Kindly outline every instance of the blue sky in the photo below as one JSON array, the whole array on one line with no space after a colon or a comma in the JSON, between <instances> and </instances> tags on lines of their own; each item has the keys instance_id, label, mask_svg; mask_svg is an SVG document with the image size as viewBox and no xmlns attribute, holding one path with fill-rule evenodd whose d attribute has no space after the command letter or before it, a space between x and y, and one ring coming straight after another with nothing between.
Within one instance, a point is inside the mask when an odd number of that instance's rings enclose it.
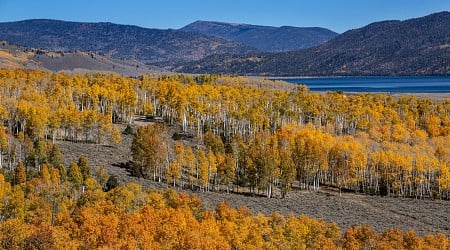
<instances>
[{"instance_id":1,"label":"blue sky","mask_svg":"<svg viewBox=\"0 0 450 250\"><path fill-rule=\"evenodd\" d=\"M151 28L179 28L191 22L198 20L205 20L278 26L284 25L306 27L325 27L341 33L349 29L361 27L375 21L398 19L400 20L427 15L435 12L450 11L450 0L172 0L44 0L0 0L0 22L39 18L55 19L71 21L98 22L110 22L122 24L131 24Z\"/></svg>"}]
</instances>

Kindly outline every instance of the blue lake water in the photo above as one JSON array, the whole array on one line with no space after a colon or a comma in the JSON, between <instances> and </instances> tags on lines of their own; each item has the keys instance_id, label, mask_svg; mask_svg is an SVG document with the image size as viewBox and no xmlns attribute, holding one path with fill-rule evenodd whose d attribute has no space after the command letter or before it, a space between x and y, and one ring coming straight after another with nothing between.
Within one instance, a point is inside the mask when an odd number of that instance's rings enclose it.
<instances>
[{"instance_id":1,"label":"blue lake water","mask_svg":"<svg viewBox=\"0 0 450 250\"><path fill-rule=\"evenodd\" d=\"M431 76L429 77L331 77L309 78L290 78L280 79L288 82L307 85L310 90L315 91L333 91L356 92L375 92L398 93L450 93L450 76Z\"/></svg>"}]
</instances>

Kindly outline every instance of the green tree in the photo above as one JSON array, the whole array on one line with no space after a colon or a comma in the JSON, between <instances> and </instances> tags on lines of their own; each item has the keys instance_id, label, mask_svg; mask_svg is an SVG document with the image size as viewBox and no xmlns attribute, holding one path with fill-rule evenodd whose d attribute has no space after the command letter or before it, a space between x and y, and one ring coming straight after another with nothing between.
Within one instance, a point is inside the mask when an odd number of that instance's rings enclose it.
<instances>
[{"instance_id":1,"label":"green tree","mask_svg":"<svg viewBox=\"0 0 450 250\"><path fill-rule=\"evenodd\" d=\"M68 180L68 175L66 167L62 164L61 164L57 166L56 165L56 169L58 169L61 180L61 182L64 182Z\"/></svg>"},{"instance_id":2,"label":"green tree","mask_svg":"<svg viewBox=\"0 0 450 250\"><path fill-rule=\"evenodd\" d=\"M78 165L83 177L83 181L84 181L91 177L90 167L88 161L88 160L85 156L81 156L78 161L77 165Z\"/></svg>"},{"instance_id":3,"label":"green tree","mask_svg":"<svg viewBox=\"0 0 450 250\"><path fill-rule=\"evenodd\" d=\"M118 178L115 176L113 175L109 177L105 185L106 186L105 189L107 191L109 191L115 188L120 186Z\"/></svg>"},{"instance_id":4,"label":"green tree","mask_svg":"<svg viewBox=\"0 0 450 250\"><path fill-rule=\"evenodd\" d=\"M81 171L77 163L73 162L72 162L69 167L67 175L68 177L68 179L72 184L74 188L79 189L81 186L83 182L83 176Z\"/></svg>"},{"instance_id":5,"label":"green tree","mask_svg":"<svg viewBox=\"0 0 450 250\"><path fill-rule=\"evenodd\" d=\"M62 154L59 149L59 147L55 144L54 143L50 152L49 158L49 162L52 166L57 167L63 164L63 159Z\"/></svg>"}]
</instances>

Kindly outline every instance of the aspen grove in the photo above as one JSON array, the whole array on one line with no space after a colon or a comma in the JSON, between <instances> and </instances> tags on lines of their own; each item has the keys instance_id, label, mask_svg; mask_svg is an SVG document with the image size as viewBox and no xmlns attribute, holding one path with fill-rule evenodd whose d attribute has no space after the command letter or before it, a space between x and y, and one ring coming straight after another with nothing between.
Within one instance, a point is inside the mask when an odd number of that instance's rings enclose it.
<instances>
[{"instance_id":1,"label":"aspen grove","mask_svg":"<svg viewBox=\"0 0 450 250\"><path fill-rule=\"evenodd\" d=\"M183 188L197 188L204 191L215 190L237 190L241 187L248 188L251 192L274 196L274 189L283 198L292 187L314 190L326 185L361 193L420 198L428 197L450 199L450 99L436 101L407 95L396 98L386 94L312 93L305 87L265 79L211 75L144 75L136 79L110 74L70 74L25 70L0 70L0 77L0 152L0 167L11 174L23 162L27 171L37 171L47 162L54 143L59 139L95 143L120 143L121 132L116 124L132 124L134 116L160 117L165 123L136 129L132 149L137 172L142 176ZM175 144L169 142L176 137L168 132L169 126L200 139L201 143L193 146L181 139Z\"/></svg>"}]
</instances>

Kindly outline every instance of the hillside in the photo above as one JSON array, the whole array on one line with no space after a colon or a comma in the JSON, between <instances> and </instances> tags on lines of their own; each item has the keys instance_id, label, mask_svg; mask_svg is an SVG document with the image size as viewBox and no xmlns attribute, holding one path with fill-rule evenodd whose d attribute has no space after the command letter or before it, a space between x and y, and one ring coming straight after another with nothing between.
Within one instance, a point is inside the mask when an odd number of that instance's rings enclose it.
<instances>
[{"instance_id":1,"label":"hillside","mask_svg":"<svg viewBox=\"0 0 450 250\"><path fill-rule=\"evenodd\" d=\"M80 52L55 52L18 46L4 41L0 43L0 68L13 69L17 68L26 69L33 69L46 70L56 72L62 71L69 72L76 72L80 73L85 72L114 72L121 75L134 76L151 73L155 73L168 72L160 68L153 66L148 66L140 62L132 60L123 60L115 59L94 53Z\"/></svg>"},{"instance_id":2,"label":"hillside","mask_svg":"<svg viewBox=\"0 0 450 250\"><path fill-rule=\"evenodd\" d=\"M450 230L445 222L450 220L450 201L407 199L392 198L348 193L339 194L336 190L333 192L323 187L320 192L313 192L297 190L293 191L284 199L272 199L265 197L251 197L237 193L199 192L184 190L190 193L200 196L208 209L214 209L221 202L225 201L233 207L247 207L254 213L260 213L270 215L276 212L286 216L292 214L299 216L303 214L315 218L321 218L328 222L335 222L340 228L347 228L353 225L367 224L379 232L395 227L406 231L415 230L420 236L429 233L442 233L450 236ZM120 183L124 184L133 182L151 190L163 190L167 188L167 184L132 176L126 167L132 159L130 149L132 142L132 135L123 135L122 143L118 145L109 145L83 144L67 141L57 142L62 152L65 166L72 162L76 162L80 156L86 156L92 166L104 166L109 175L116 176ZM146 126L151 123L142 123ZM136 119L133 123L137 126Z\"/></svg>"},{"instance_id":3,"label":"hillside","mask_svg":"<svg viewBox=\"0 0 450 250\"><path fill-rule=\"evenodd\" d=\"M38 64L34 61L30 60L29 58L34 56L36 53L23 47L12 45L4 41L0 41L0 68L8 69L23 68L41 69Z\"/></svg>"},{"instance_id":4,"label":"hillside","mask_svg":"<svg viewBox=\"0 0 450 250\"><path fill-rule=\"evenodd\" d=\"M199 73L207 72L212 73L228 73L248 75L299 76L362 75L450 75L450 12L442 12L423 17L401 21L387 21L374 23L358 29L348 31L324 44L313 48L292 52L269 54L255 54L248 56L214 55L193 63L189 63L177 69L182 72Z\"/></svg>"},{"instance_id":5,"label":"hillside","mask_svg":"<svg viewBox=\"0 0 450 250\"><path fill-rule=\"evenodd\" d=\"M19 45L53 51L84 51L100 53L117 59L138 60L146 64L158 62L179 62L200 59L208 55L224 53L233 54L243 54L257 50L247 46L220 38L173 30L150 29L127 25L121 25L110 23L91 23L71 22L52 20L37 19L14 22L0 23L0 39Z\"/></svg>"},{"instance_id":6,"label":"hillside","mask_svg":"<svg viewBox=\"0 0 450 250\"><path fill-rule=\"evenodd\" d=\"M52 218L52 209L32 197L44 186L27 186L40 183L32 179L38 175L64 189L60 192L42 193L52 203L54 197L74 198L92 190L91 173L107 191L121 183L137 182L147 189L171 187L181 191L200 193L206 207L211 209L224 200L234 207L245 205L255 213L306 215L336 223L344 229L354 224L368 224L380 232L393 227L409 230L414 229L420 234L441 232L449 236L450 202L450 124L448 120L449 100L435 101L407 96L396 98L386 94L370 94L346 95L339 93L312 93L303 87L287 89L285 84L254 78L207 75L198 76L182 75L145 76L134 78L100 74L84 75L52 73L39 71L0 70L0 111L0 140L2 147L0 162L0 185L3 178L14 185L25 187L26 196L8 196L1 199L5 204L0 211L0 215L10 216L14 201L26 202L26 207ZM77 214L71 204L85 204L82 200L66 203L57 198L59 211ZM108 184L108 176L114 176L115 183ZM26 215L25 220L42 217ZM84 200L96 200L93 195ZM142 199L155 204L156 200ZM112 196L122 193L113 191ZM69 187L74 193L68 194ZM127 198L131 193L125 192Z\"/></svg>"},{"instance_id":7,"label":"hillside","mask_svg":"<svg viewBox=\"0 0 450 250\"><path fill-rule=\"evenodd\" d=\"M291 51L308 48L322 44L333 38L338 34L328 29L316 27L306 27L308 28L286 26L278 27L264 26L244 24L237 24L220 22L202 21L197 21L180 29L181 31L198 33L199 34L221 37L233 41L239 42L266 52L278 52Z\"/></svg>"}]
</instances>

